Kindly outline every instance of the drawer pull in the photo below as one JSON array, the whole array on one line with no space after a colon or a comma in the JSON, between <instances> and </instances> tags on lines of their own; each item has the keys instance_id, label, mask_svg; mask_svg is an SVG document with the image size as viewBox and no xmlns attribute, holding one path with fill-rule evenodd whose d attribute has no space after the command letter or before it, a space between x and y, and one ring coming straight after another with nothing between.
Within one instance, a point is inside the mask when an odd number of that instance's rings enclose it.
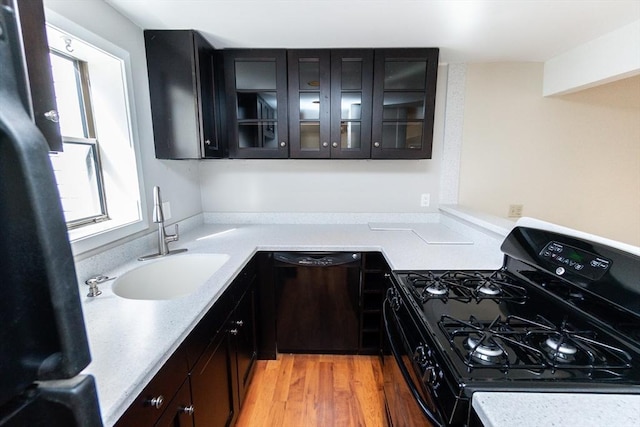
<instances>
[{"instance_id":1,"label":"drawer pull","mask_svg":"<svg viewBox=\"0 0 640 427\"><path fill-rule=\"evenodd\" d=\"M192 404L181 408L181 412L187 415L192 416L195 410L194 406Z\"/></svg>"},{"instance_id":2,"label":"drawer pull","mask_svg":"<svg viewBox=\"0 0 640 427\"><path fill-rule=\"evenodd\" d=\"M162 395L158 395L160 396L154 397L148 400L149 405L157 409L160 409L164 402L164 399Z\"/></svg>"}]
</instances>

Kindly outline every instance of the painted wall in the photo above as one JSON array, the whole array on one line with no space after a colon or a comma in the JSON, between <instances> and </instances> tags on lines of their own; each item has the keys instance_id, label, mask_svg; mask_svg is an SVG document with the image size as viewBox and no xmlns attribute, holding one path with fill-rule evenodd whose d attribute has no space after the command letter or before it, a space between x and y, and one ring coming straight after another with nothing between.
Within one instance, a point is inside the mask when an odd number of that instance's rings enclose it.
<instances>
[{"instance_id":1,"label":"painted wall","mask_svg":"<svg viewBox=\"0 0 640 427\"><path fill-rule=\"evenodd\" d=\"M171 223L201 213L202 209L198 178L198 161L163 161L155 159L145 51L142 30L101 0L43 0L45 8L51 10L78 25L129 52L132 66L131 70L133 87L134 103L132 107L135 113L138 139L142 163L143 178L148 211L146 215L150 219L152 206L152 187L159 184L162 190L163 200L171 203L172 218L166 222ZM150 229L156 225L151 223Z\"/></svg>"},{"instance_id":2,"label":"painted wall","mask_svg":"<svg viewBox=\"0 0 640 427\"><path fill-rule=\"evenodd\" d=\"M468 64L466 79L465 104L459 199L460 203L499 216L506 216L509 204L524 204L523 214L640 246L640 77L634 77L567 95L549 98L542 97L543 64L535 63Z\"/></svg>"}]
</instances>

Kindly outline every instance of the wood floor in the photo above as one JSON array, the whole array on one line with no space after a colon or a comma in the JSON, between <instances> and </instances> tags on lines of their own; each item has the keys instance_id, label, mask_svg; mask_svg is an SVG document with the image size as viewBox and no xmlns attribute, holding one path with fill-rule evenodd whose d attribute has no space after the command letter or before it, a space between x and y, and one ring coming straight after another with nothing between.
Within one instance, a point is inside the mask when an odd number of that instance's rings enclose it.
<instances>
[{"instance_id":1,"label":"wood floor","mask_svg":"<svg viewBox=\"0 0 640 427\"><path fill-rule=\"evenodd\" d=\"M255 427L260 426L277 427L352 426L381 427L386 426L382 385L382 373L379 360L376 356L326 355L301 355L279 354L277 360L259 360L242 410L238 418L237 427Z\"/></svg>"}]
</instances>

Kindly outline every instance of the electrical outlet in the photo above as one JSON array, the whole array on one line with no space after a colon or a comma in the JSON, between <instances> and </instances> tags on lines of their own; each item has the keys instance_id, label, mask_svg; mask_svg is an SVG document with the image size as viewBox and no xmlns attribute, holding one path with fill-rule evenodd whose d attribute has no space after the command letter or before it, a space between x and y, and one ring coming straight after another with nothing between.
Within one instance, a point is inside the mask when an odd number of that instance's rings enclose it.
<instances>
[{"instance_id":1,"label":"electrical outlet","mask_svg":"<svg viewBox=\"0 0 640 427\"><path fill-rule=\"evenodd\" d=\"M509 205L508 216L510 218L518 218L522 217L523 209L523 205L519 204L511 204L513 205Z\"/></svg>"},{"instance_id":2,"label":"electrical outlet","mask_svg":"<svg viewBox=\"0 0 640 427\"><path fill-rule=\"evenodd\" d=\"M421 195L420 202L420 206L423 207L429 207L430 205L430 194L428 193L424 193L422 194Z\"/></svg>"},{"instance_id":3,"label":"electrical outlet","mask_svg":"<svg viewBox=\"0 0 640 427\"><path fill-rule=\"evenodd\" d=\"M162 203L162 209L165 221L169 220L171 217L171 213L170 202L167 201Z\"/></svg>"}]
</instances>

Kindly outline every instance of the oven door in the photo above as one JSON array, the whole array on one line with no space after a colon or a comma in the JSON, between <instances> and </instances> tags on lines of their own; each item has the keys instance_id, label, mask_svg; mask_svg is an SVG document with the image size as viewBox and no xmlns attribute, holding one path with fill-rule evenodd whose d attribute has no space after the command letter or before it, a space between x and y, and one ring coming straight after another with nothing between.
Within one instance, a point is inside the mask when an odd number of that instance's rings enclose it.
<instances>
[{"instance_id":1,"label":"oven door","mask_svg":"<svg viewBox=\"0 0 640 427\"><path fill-rule=\"evenodd\" d=\"M383 306L383 312L386 344L391 354L385 354L383 360L384 386L385 402L387 413L391 426L405 426L409 427L430 425L439 427L445 425L433 402L425 384L422 379L421 369L417 365L415 360L421 358L425 345L416 326L411 317L406 306L397 295L395 289L389 288Z\"/></svg>"}]
</instances>

